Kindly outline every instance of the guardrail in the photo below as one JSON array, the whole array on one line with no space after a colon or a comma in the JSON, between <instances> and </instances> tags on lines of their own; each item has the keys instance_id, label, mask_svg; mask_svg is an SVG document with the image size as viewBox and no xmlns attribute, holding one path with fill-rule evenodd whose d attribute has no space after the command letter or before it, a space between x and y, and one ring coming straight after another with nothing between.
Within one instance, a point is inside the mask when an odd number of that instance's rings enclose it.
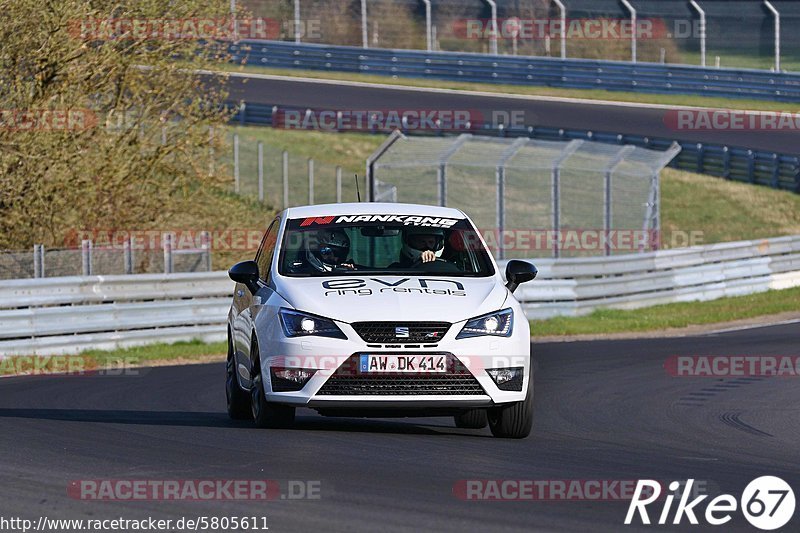
<instances>
[{"instance_id":1,"label":"guardrail","mask_svg":"<svg viewBox=\"0 0 800 533\"><path fill-rule=\"evenodd\" d=\"M666 151L676 141L681 147L681 153L669 163L669 167L720 177L731 180L767 186L800 193L800 157L772 152L752 150L747 148L656 137L650 137L598 131L529 126L525 128L505 128L486 123L472 125L471 133L493 136L524 137L548 140L569 140L578 139L617 144L627 144ZM307 112L306 108L267 105L263 104L228 102L229 106L236 110L231 122L246 125L273 126L276 115L287 111ZM422 134L418 131L404 131L405 134ZM390 133L382 130L374 130L373 133ZM448 132L440 131L442 135Z\"/></svg>"},{"instance_id":2,"label":"guardrail","mask_svg":"<svg viewBox=\"0 0 800 533\"><path fill-rule=\"evenodd\" d=\"M640 254L609 257L571 259L541 259L535 261L540 271L539 279L520 288L517 295L530 319L541 319L557 316L576 316L586 314L598 308L630 309L668 303L706 300L800 286L800 235L753 241L732 242Z\"/></svg>"},{"instance_id":3,"label":"guardrail","mask_svg":"<svg viewBox=\"0 0 800 533\"><path fill-rule=\"evenodd\" d=\"M197 339L216 342L225 338L225 325L233 284L224 272L190 274L74 277L7 281L0 288L0 355L44 355L74 353L87 349L109 349L140 344ZM532 259L540 269L539 279L520 288L516 294L530 319L539 319L562 315L575 316L600 308L618 308L629 309L664 303L704 300L800 286L800 235L761 240L726 243L632 255L570 259Z\"/></svg>"},{"instance_id":4,"label":"guardrail","mask_svg":"<svg viewBox=\"0 0 800 533\"><path fill-rule=\"evenodd\" d=\"M209 342L224 340L226 318L234 285L225 272L168 274L155 274L49 278L4 281L0 289L0 355L22 355L75 353L89 349L107 349L152 343L197 339Z\"/></svg>"},{"instance_id":5,"label":"guardrail","mask_svg":"<svg viewBox=\"0 0 800 533\"><path fill-rule=\"evenodd\" d=\"M490 55L469 53L437 52L384 49L367 49L344 46L290 43L277 41L241 41L229 47L233 62L277 68L290 68L465 81L482 83L536 85L565 88L594 89L643 93L683 94L716 97L744 98L791 102L797 102L800 97L800 75L762 70L710 68L646 63Z\"/></svg>"}]
</instances>

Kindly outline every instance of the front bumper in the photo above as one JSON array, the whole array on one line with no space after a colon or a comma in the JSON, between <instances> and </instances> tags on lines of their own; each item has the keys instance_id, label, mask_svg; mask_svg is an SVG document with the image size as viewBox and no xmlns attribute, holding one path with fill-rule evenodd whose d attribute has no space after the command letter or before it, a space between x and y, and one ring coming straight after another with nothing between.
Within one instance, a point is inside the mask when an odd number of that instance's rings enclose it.
<instances>
[{"instance_id":1,"label":"front bumper","mask_svg":"<svg viewBox=\"0 0 800 533\"><path fill-rule=\"evenodd\" d=\"M348 324L337 323L347 336L348 340L311 337L301 339L282 337L271 342L260 341L262 369L266 378L271 367L317 369L316 374L297 392L275 392L269 379L265 380L267 401L324 410L404 411L446 409L457 410L486 407L524 400L531 375L530 344L527 327L516 327L511 337L479 337L455 340L463 324L454 324L438 344L410 347L368 346ZM395 355L416 354L447 355L450 367L445 375L429 374L360 374L352 369L353 358L365 353ZM500 389L485 370L503 367L522 367L525 374L521 391L505 391Z\"/></svg>"}]
</instances>

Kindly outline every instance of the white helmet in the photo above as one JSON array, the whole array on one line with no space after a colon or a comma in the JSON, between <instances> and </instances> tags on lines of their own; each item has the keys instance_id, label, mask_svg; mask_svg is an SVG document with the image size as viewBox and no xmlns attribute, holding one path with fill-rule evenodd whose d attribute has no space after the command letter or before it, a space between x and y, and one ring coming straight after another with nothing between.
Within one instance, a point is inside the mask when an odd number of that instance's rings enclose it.
<instances>
[{"instance_id":1,"label":"white helmet","mask_svg":"<svg viewBox=\"0 0 800 533\"><path fill-rule=\"evenodd\" d=\"M403 246L401 253L413 262L419 261L423 252L428 251L434 252L437 258L441 257L444 247L445 235L443 230L439 228L412 226L404 229L403 234Z\"/></svg>"},{"instance_id":2,"label":"white helmet","mask_svg":"<svg viewBox=\"0 0 800 533\"><path fill-rule=\"evenodd\" d=\"M306 248L306 256L310 264L318 270L322 272L330 272L338 265L346 261L350 252L350 240L347 234L341 229L323 229L316 232L316 234L309 232L306 238L305 246Z\"/></svg>"}]
</instances>

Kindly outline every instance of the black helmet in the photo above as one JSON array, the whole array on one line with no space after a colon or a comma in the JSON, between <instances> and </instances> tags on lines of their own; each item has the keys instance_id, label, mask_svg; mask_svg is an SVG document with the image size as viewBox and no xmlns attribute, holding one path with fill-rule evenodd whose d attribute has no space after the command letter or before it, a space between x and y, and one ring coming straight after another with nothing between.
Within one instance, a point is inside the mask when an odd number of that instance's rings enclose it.
<instances>
[{"instance_id":1,"label":"black helmet","mask_svg":"<svg viewBox=\"0 0 800 533\"><path fill-rule=\"evenodd\" d=\"M307 255L310 262L314 267L321 271L330 271L335 266L347 260L350 250L350 240L347 234L341 229L323 229L316 232L315 239L313 233L306 242Z\"/></svg>"}]
</instances>

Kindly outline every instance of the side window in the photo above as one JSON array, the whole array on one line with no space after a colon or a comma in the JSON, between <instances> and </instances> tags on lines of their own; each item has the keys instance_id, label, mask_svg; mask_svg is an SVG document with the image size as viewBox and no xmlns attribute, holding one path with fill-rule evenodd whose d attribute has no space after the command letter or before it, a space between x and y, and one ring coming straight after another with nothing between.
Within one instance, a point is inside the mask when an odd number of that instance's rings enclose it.
<instances>
[{"instance_id":1,"label":"side window","mask_svg":"<svg viewBox=\"0 0 800 533\"><path fill-rule=\"evenodd\" d=\"M269 227L262 241L255 259L259 267L259 273L262 280L268 283L269 279L269 275L277 242L277 235L280 224L277 217Z\"/></svg>"}]
</instances>

